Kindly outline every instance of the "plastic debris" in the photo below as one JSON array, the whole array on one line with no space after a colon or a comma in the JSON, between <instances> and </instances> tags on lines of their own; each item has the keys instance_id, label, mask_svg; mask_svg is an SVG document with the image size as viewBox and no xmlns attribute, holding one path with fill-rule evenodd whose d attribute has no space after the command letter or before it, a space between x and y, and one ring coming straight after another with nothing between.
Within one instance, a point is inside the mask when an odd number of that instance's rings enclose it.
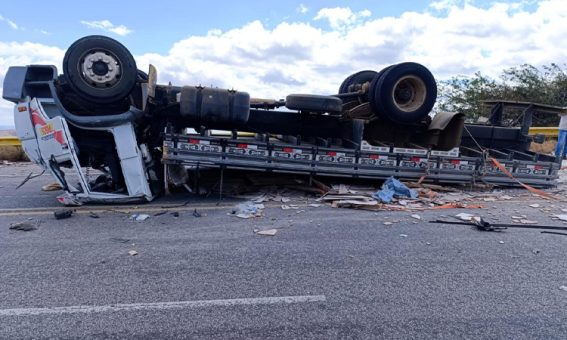
<instances>
[{"instance_id":1,"label":"plastic debris","mask_svg":"<svg viewBox=\"0 0 567 340\"><path fill-rule=\"evenodd\" d=\"M400 234L400 237L406 238L409 236L406 234Z\"/></svg>"},{"instance_id":2,"label":"plastic debris","mask_svg":"<svg viewBox=\"0 0 567 340\"><path fill-rule=\"evenodd\" d=\"M130 219L136 221L144 221L150 217L150 215L144 214L134 214L130 216Z\"/></svg>"},{"instance_id":3,"label":"plastic debris","mask_svg":"<svg viewBox=\"0 0 567 340\"><path fill-rule=\"evenodd\" d=\"M421 216L417 214L414 214L410 216L413 218L419 220L421 220Z\"/></svg>"},{"instance_id":4,"label":"plastic debris","mask_svg":"<svg viewBox=\"0 0 567 340\"><path fill-rule=\"evenodd\" d=\"M538 221L523 219L521 219L520 222L522 224L538 224Z\"/></svg>"},{"instance_id":5,"label":"plastic debris","mask_svg":"<svg viewBox=\"0 0 567 340\"><path fill-rule=\"evenodd\" d=\"M281 205L282 210L298 209L299 207L296 205Z\"/></svg>"},{"instance_id":6,"label":"plastic debris","mask_svg":"<svg viewBox=\"0 0 567 340\"><path fill-rule=\"evenodd\" d=\"M179 212L176 211L171 213L173 217L177 217L176 218L180 216Z\"/></svg>"},{"instance_id":7,"label":"plastic debris","mask_svg":"<svg viewBox=\"0 0 567 340\"><path fill-rule=\"evenodd\" d=\"M37 226L27 222L18 222L16 223L11 223L9 228L10 230L25 231L32 231L37 229Z\"/></svg>"},{"instance_id":8,"label":"plastic debris","mask_svg":"<svg viewBox=\"0 0 567 340\"><path fill-rule=\"evenodd\" d=\"M567 291L567 286L560 286L559 289L565 291Z\"/></svg>"},{"instance_id":9,"label":"plastic debris","mask_svg":"<svg viewBox=\"0 0 567 340\"><path fill-rule=\"evenodd\" d=\"M202 214L197 211L197 209L194 209L193 213L192 214L193 216L197 218L202 217Z\"/></svg>"},{"instance_id":10,"label":"plastic debris","mask_svg":"<svg viewBox=\"0 0 567 340\"><path fill-rule=\"evenodd\" d=\"M89 217L96 219L100 218L101 217L97 214L93 212L90 212L89 215Z\"/></svg>"},{"instance_id":11,"label":"plastic debris","mask_svg":"<svg viewBox=\"0 0 567 340\"><path fill-rule=\"evenodd\" d=\"M460 213L456 215L454 215L458 218L464 221L471 221L474 216L474 215L466 213Z\"/></svg>"},{"instance_id":12,"label":"plastic debris","mask_svg":"<svg viewBox=\"0 0 567 340\"><path fill-rule=\"evenodd\" d=\"M387 226L394 224L391 222L384 222L383 224Z\"/></svg>"},{"instance_id":13,"label":"plastic debris","mask_svg":"<svg viewBox=\"0 0 567 340\"><path fill-rule=\"evenodd\" d=\"M254 232L258 235L265 236L274 236L279 231L276 229L270 229L266 230L261 230Z\"/></svg>"},{"instance_id":14,"label":"plastic debris","mask_svg":"<svg viewBox=\"0 0 567 340\"><path fill-rule=\"evenodd\" d=\"M54 191L61 190L63 189L60 184L55 182L47 185L42 186L41 190L44 191Z\"/></svg>"},{"instance_id":15,"label":"plastic debris","mask_svg":"<svg viewBox=\"0 0 567 340\"><path fill-rule=\"evenodd\" d=\"M320 204L309 204L309 206L316 208L320 207L322 205Z\"/></svg>"},{"instance_id":16,"label":"plastic debris","mask_svg":"<svg viewBox=\"0 0 567 340\"><path fill-rule=\"evenodd\" d=\"M56 197L57 201L66 206L80 206L84 204L78 200L74 197L66 193Z\"/></svg>"},{"instance_id":17,"label":"plastic debris","mask_svg":"<svg viewBox=\"0 0 567 340\"><path fill-rule=\"evenodd\" d=\"M247 219L255 217L259 217L263 215L263 209L266 207L262 204L258 204L248 201L250 202L245 202L237 205L232 209L232 214L237 217Z\"/></svg>"},{"instance_id":18,"label":"plastic debris","mask_svg":"<svg viewBox=\"0 0 567 340\"><path fill-rule=\"evenodd\" d=\"M418 197L418 193L414 190L409 188L404 184L398 180L393 177L389 177L383 184L381 190L378 191L372 194L372 197L384 203L391 203L394 197L398 198L403 197L415 199Z\"/></svg>"},{"instance_id":19,"label":"plastic debris","mask_svg":"<svg viewBox=\"0 0 567 340\"><path fill-rule=\"evenodd\" d=\"M557 215L552 215L562 221L567 221L567 214L561 214Z\"/></svg>"},{"instance_id":20,"label":"plastic debris","mask_svg":"<svg viewBox=\"0 0 567 340\"><path fill-rule=\"evenodd\" d=\"M504 244L506 242L502 241L499 241L499 244Z\"/></svg>"},{"instance_id":21,"label":"plastic debris","mask_svg":"<svg viewBox=\"0 0 567 340\"><path fill-rule=\"evenodd\" d=\"M54 212L54 216L56 220L69 218L72 216L73 212L73 210L69 209L59 209Z\"/></svg>"},{"instance_id":22,"label":"plastic debris","mask_svg":"<svg viewBox=\"0 0 567 340\"><path fill-rule=\"evenodd\" d=\"M138 255L138 252L134 250L130 250L129 252L128 250L128 255L130 256L134 256Z\"/></svg>"},{"instance_id":23,"label":"plastic debris","mask_svg":"<svg viewBox=\"0 0 567 340\"><path fill-rule=\"evenodd\" d=\"M540 206L540 204L532 204L528 206L531 206L529 207L535 208L539 208Z\"/></svg>"}]
</instances>

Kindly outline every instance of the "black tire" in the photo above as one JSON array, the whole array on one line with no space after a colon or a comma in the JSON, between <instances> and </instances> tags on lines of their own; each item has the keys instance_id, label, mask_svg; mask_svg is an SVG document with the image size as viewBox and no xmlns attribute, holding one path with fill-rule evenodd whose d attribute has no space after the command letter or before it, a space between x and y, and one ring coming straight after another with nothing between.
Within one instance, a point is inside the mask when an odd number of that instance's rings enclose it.
<instances>
[{"instance_id":1,"label":"black tire","mask_svg":"<svg viewBox=\"0 0 567 340\"><path fill-rule=\"evenodd\" d=\"M66 51L63 62L63 71L72 90L86 101L97 104L104 104L116 102L128 96L135 86L138 72L134 58L126 48L116 40L103 36L94 35L82 38L74 42ZM84 71L90 69L89 73Z\"/></svg>"},{"instance_id":2,"label":"black tire","mask_svg":"<svg viewBox=\"0 0 567 340\"><path fill-rule=\"evenodd\" d=\"M394 65L387 69L380 77L376 77L372 82L369 89L369 100L372 108L376 114L401 124L411 124L419 121L430 113L437 99L437 88L435 79L429 70L422 65L415 63L408 62Z\"/></svg>"},{"instance_id":3,"label":"black tire","mask_svg":"<svg viewBox=\"0 0 567 340\"><path fill-rule=\"evenodd\" d=\"M378 73L376 71L368 70L363 70L365 71L360 71L351 75L345 79L341 85L340 85L338 94L348 93L350 85L363 84L367 82L371 82L375 78Z\"/></svg>"},{"instance_id":4,"label":"black tire","mask_svg":"<svg viewBox=\"0 0 567 340\"><path fill-rule=\"evenodd\" d=\"M336 97L330 96L315 95L299 94L291 94L286 97L286 105L285 105L288 109L295 110L315 112L342 113L342 105L343 103L341 99Z\"/></svg>"}]
</instances>

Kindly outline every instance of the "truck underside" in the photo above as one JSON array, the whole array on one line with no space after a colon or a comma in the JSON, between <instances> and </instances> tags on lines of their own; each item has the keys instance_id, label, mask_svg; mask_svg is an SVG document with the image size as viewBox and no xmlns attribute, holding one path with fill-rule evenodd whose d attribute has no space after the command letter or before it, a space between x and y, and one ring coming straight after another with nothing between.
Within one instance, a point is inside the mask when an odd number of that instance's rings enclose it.
<instances>
[{"instance_id":1,"label":"truck underside","mask_svg":"<svg viewBox=\"0 0 567 340\"><path fill-rule=\"evenodd\" d=\"M527 133L531 120L526 118L521 128L464 124L464 115L442 111L431 118L430 114L436 99L437 91L434 78L425 67L414 63L403 63L391 66L379 72L361 71L346 78L334 96L291 94L284 100L253 99L245 92L197 86L156 85L157 71L151 65L148 74L138 70L128 50L113 39L99 36L81 38L68 49L63 63L64 73L60 76L54 66L35 65L10 68L5 78L3 98L15 103L14 115L17 133L29 158L49 171L66 192L58 199L63 203L149 201L163 192L169 184L186 185L184 176L171 176L171 172L211 168L294 173L298 174L380 179L392 176L443 183L461 183L480 182L510 186L517 185L519 181L538 187L554 186L559 165L554 157L529 152L531 140Z\"/></svg>"}]
</instances>

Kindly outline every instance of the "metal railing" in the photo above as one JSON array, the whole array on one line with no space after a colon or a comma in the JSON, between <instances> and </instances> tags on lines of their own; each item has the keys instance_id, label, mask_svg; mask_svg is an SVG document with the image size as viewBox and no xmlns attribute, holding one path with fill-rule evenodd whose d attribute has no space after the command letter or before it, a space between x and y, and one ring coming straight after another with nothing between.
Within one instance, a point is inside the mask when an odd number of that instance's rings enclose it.
<instances>
[{"instance_id":1,"label":"metal railing","mask_svg":"<svg viewBox=\"0 0 567 340\"><path fill-rule=\"evenodd\" d=\"M558 127L532 127L528 130L530 135L541 134L547 137L557 137L559 131ZM0 146L21 146L21 142L18 137L12 136L6 136L4 137L0 137Z\"/></svg>"},{"instance_id":2,"label":"metal railing","mask_svg":"<svg viewBox=\"0 0 567 340\"><path fill-rule=\"evenodd\" d=\"M21 146L21 142L19 138L14 136L3 136L5 137L0 137L0 146Z\"/></svg>"},{"instance_id":3,"label":"metal railing","mask_svg":"<svg viewBox=\"0 0 567 340\"><path fill-rule=\"evenodd\" d=\"M530 135L540 134L545 136L546 137L557 137L559 131L558 127L532 127L528 130Z\"/></svg>"}]
</instances>

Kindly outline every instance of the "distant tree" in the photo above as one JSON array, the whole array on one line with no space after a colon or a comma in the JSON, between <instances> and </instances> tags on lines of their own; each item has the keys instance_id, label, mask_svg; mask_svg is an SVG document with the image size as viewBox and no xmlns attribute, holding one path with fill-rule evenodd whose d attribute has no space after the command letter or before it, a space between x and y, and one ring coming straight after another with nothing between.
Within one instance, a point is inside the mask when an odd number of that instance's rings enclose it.
<instances>
[{"instance_id":1,"label":"distant tree","mask_svg":"<svg viewBox=\"0 0 567 340\"><path fill-rule=\"evenodd\" d=\"M476 121L481 116L487 117L490 112L490 108L482 105L482 100L497 99L522 101L561 106L567 106L567 74L561 66L554 64L544 66L540 69L529 64L525 64L520 66L507 69L503 71L498 79L492 79L478 72L473 77L455 77L439 84L438 110L449 111L456 111L464 113L469 121ZM534 118L534 126L554 126L558 124L558 116L545 114L536 114ZM504 117L504 121L510 125L517 124L522 111L518 110L509 110Z\"/></svg>"}]
</instances>

